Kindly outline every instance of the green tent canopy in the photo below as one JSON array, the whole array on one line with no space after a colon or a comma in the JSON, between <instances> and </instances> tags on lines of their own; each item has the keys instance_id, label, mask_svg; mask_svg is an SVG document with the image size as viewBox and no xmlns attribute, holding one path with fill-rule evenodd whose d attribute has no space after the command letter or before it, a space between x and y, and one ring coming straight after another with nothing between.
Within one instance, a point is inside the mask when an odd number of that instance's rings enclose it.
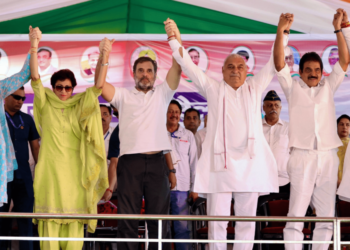
<instances>
[{"instance_id":1,"label":"green tent canopy","mask_svg":"<svg viewBox=\"0 0 350 250\"><path fill-rule=\"evenodd\" d=\"M0 34L27 34L29 25L40 28L44 34L122 34L126 33L141 34L164 34L164 27L163 23L168 17L175 20L178 26L183 34L272 34L276 32L276 26L269 24L205 8L170 0L91 0L85 2L47 11L37 14L27 16L11 20L0 22ZM292 33L301 33L296 31L292 31Z\"/></svg>"}]
</instances>

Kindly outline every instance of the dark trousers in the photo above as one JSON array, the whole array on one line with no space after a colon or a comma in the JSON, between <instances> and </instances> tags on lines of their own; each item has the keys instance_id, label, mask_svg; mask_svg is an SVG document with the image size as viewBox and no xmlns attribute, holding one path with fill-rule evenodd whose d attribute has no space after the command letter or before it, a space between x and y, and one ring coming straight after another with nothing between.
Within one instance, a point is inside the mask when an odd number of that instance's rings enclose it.
<instances>
[{"instance_id":1,"label":"dark trousers","mask_svg":"<svg viewBox=\"0 0 350 250\"><path fill-rule=\"evenodd\" d=\"M34 196L32 194L28 194L24 180L19 179L15 179L7 184L8 196L8 203L0 207L0 212L8 212L12 198L14 205L13 212L33 213ZM19 236L33 236L33 228L32 219L31 218L27 219L17 219L17 223L19 232ZM0 218L0 236L9 236L12 226L12 219L8 219ZM20 250L33 250L33 241L19 241ZM0 250L6 250L8 245L9 241L0 241Z\"/></svg>"},{"instance_id":2,"label":"dark trousers","mask_svg":"<svg viewBox=\"0 0 350 250\"><path fill-rule=\"evenodd\" d=\"M168 177L169 171L163 153L153 154L154 155L138 154L123 155L119 160L117 170L117 176L118 186L117 190L118 200L118 214L140 214L142 203L142 198L144 195L145 203L145 213L148 214L160 215L169 214L170 198L170 190ZM138 238L138 230L139 220L118 220L118 227L117 238ZM149 239L158 238L158 220L148 220L147 225ZM133 250L138 249L138 242L117 242L117 248L123 250ZM166 239L169 228L169 221L163 221L162 229L162 238ZM149 250L158 249L158 243L149 243ZM163 249L170 249L170 244L163 242Z\"/></svg>"},{"instance_id":3,"label":"dark trousers","mask_svg":"<svg viewBox=\"0 0 350 250\"><path fill-rule=\"evenodd\" d=\"M289 198L290 194L290 183L287 184L283 186L280 186L279 188L279 192L280 194L284 193L282 194L287 194Z\"/></svg>"}]
</instances>

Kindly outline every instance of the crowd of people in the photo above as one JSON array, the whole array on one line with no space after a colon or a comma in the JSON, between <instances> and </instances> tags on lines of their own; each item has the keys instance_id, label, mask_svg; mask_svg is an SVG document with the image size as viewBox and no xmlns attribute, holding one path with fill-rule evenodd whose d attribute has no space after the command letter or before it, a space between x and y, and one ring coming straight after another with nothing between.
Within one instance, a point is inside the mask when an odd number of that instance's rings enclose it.
<instances>
[{"instance_id":1,"label":"crowd of people","mask_svg":"<svg viewBox=\"0 0 350 250\"><path fill-rule=\"evenodd\" d=\"M218 82L205 74L192 59L194 51L186 51L182 45L180 32L174 20L167 19L164 24L172 54L172 65L162 83L155 86L157 63L149 57L140 57L133 64L135 87L131 89L116 87L106 81L109 56L114 40L104 39L99 44L100 53L95 71L95 85L78 94L72 95L77 83L73 73L68 69L56 71L51 78L51 89L42 85L37 54L42 34L39 28L30 28L29 36L31 47L23 68L19 73L1 81L1 99L6 102L0 110L1 129L0 138L0 211L69 214L96 214L98 201L109 201L116 189L119 214L139 214L144 200L145 214L189 215L189 200L195 201L199 195L205 196L208 216L230 216L231 200L233 196L235 216L256 216L258 197L272 193L284 193L290 195L288 217L304 217L310 203L319 217L334 217L337 192L340 199L349 200L350 159L347 151L350 129L350 116L342 115L336 121L334 94L343 80L350 62L350 24L346 11L338 9L333 21L338 47L339 60L330 74L323 78L323 65L320 56L314 52L305 53L300 60L298 79L292 77L285 55L288 51L288 37L294 17L292 13L281 14L271 55L266 65L254 76L247 78L246 60L239 54L229 54L222 66L223 81ZM96 230L97 220L56 219L18 219L19 236L33 236L32 223L37 224L39 237L84 237L84 224L90 233ZM204 128L198 131L201 123L199 110L191 108L184 111L183 128L180 124L182 105L173 99L183 71L208 103L208 114L204 121ZM261 102L262 96L275 74L278 78L289 105L289 122L280 119L281 99L274 90L269 91ZM138 220L119 220L117 238L138 238ZM40 241L40 248L44 250L82 249L83 241ZM235 222L235 240L254 240L255 222ZM227 221L209 221L208 239L226 240ZM303 239L303 222L288 222L284 230L284 240L299 241ZM23 85L30 80L34 93L34 118L20 111L26 97ZM330 241L333 233L332 223L317 222L313 234L313 240ZM160 229L163 238L169 238L169 221L164 221L161 229L154 220L147 220L148 238L157 238ZM192 236L186 221L174 221L172 225L174 239L188 239ZM11 220L0 218L0 235L7 235L11 226ZM118 242L117 249L138 249L138 242ZM234 250L252 250L253 243L234 244ZM29 153L36 163L34 182L29 165ZM20 241L20 249L33 249L33 241ZM226 249L226 243L209 243L209 249ZM112 114L118 117L120 123L115 129L110 126ZM329 244L313 244L313 250L327 250ZM286 249L302 250L301 244L285 244ZM176 243L176 249L190 249L189 243ZM98 104L100 94L110 105ZM0 249L7 249L7 241L0 241ZM157 249L158 243L149 243L149 249ZM164 249L170 249L170 243L163 243ZM265 116L261 118L262 108Z\"/></svg>"}]
</instances>

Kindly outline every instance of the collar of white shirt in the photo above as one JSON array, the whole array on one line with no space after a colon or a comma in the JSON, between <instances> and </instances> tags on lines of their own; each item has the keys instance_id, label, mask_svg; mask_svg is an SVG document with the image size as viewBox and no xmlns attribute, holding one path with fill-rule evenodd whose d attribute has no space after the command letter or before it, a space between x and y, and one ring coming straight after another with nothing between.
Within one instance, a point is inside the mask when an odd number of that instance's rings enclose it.
<instances>
[{"instance_id":1,"label":"collar of white shirt","mask_svg":"<svg viewBox=\"0 0 350 250\"><path fill-rule=\"evenodd\" d=\"M299 82L300 86L303 88L310 88L300 77ZM324 83L323 84L321 80L315 87L317 88L321 87Z\"/></svg>"},{"instance_id":2,"label":"collar of white shirt","mask_svg":"<svg viewBox=\"0 0 350 250\"><path fill-rule=\"evenodd\" d=\"M140 91L136 89L136 88L135 86L132 90L133 93L136 94L145 93L142 91ZM152 91L153 91L156 89L153 87ZM147 93L148 93L148 92L147 91Z\"/></svg>"},{"instance_id":3,"label":"collar of white shirt","mask_svg":"<svg viewBox=\"0 0 350 250\"><path fill-rule=\"evenodd\" d=\"M263 125L271 126L271 125L267 123L265 117L263 119ZM274 125L279 124L283 126L284 124L280 118L279 118L278 122Z\"/></svg>"}]
</instances>

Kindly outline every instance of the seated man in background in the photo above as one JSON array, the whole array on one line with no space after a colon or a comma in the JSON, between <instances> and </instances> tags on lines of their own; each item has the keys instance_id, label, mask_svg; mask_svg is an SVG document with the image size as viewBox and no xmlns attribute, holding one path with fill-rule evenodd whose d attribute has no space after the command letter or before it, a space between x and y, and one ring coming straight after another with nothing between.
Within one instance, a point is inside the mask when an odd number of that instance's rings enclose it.
<instances>
[{"instance_id":1,"label":"seated man in background","mask_svg":"<svg viewBox=\"0 0 350 250\"><path fill-rule=\"evenodd\" d=\"M183 122L186 129L191 131L194 135L196 134L197 130L201 123L199 111L193 108L190 108L186 110L184 114L184 120Z\"/></svg>"},{"instance_id":2,"label":"seated man in background","mask_svg":"<svg viewBox=\"0 0 350 250\"><path fill-rule=\"evenodd\" d=\"M342 179L343 173L343 168L345 155L349 141L350 127L350 118L348 115L344 114L337 119L337 129L338 135L341 140L343 144L343 145L338 147L338 151L337 154L339 158L338 178L337 186L339 187L340 184Z\"/></svg>"},{"instance_id":3,"label":"seated man in background","mask_svg":"<svg viewBox=\"0 0 350 250\"><path fill-rule=\"evenodd\" d=\"M262 121L263 125L263 131L266 139L275 157L278 168L279 186L279 193L286 193L289 197L290 189L289 179L287 171L287 165L289 158L289 149L288 145L289 141L288 136L289 122L284 121L279 118L282 107L281 100L275 91L272 90L268 92L263 101L263 108L265 115Z\"/></svg>"}]
</instances>

